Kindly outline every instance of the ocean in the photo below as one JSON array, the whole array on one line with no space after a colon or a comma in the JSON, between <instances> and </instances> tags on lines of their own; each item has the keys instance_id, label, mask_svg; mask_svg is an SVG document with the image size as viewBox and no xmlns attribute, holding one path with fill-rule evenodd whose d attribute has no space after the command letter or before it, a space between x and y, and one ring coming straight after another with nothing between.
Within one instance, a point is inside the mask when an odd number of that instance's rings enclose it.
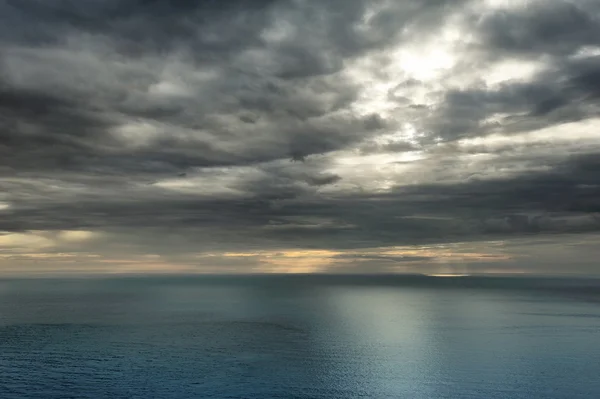
<instances>
[{"instance_id":1,"label":"ocean","mask_svg":"<svg viewBox=\"0 0 600 399\"><path fill-rule=\"evenodd\" d=\"M550 278L441 278L414 276L178 276L47 279L0 279L0 398L146 398L345 398L360 398L593 399L600 398L600 285L599 281Z\"/></svg>"}]
</instances>

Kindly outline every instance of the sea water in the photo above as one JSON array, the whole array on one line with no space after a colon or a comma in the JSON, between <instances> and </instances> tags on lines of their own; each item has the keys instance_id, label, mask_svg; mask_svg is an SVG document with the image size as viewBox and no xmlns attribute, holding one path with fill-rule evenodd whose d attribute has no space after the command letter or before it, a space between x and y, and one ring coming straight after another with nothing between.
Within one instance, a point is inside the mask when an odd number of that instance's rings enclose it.
<instances>
[{"instance_id":1,"label":"sea water","mask_svg":"<svg viewBox=\"0 0 600 399\"><path fill-rule=\"evenodd\" d=\"M441 278L398 276L268 276L202 277L185 276L179 277L137 277L82 279L16 279L0 281L0 398L336 398L455 398L600 399L600 295L597 282L586 280L491 278Z\"/></svg>"}]
</instances>

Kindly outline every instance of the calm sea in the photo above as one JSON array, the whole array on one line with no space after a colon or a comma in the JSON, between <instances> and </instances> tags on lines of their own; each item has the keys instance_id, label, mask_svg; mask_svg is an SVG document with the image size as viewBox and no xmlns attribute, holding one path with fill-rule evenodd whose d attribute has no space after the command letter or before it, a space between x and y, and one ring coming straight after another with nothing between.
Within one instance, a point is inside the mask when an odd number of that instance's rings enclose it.
<instances>
[{"instance_id":1,"label":"calm sea","mask_svg":"<svg viewBox=\"0 0 600 399\"><path fill-rule=\"evenodd\" d=\"M600 399L600 286L597 281L587 280L338 276L258 276L252 277L165 277L94 279L0 280L0 398L221 398L391 398L428 399L447 398Z\"/></svg>"}]
</instances>

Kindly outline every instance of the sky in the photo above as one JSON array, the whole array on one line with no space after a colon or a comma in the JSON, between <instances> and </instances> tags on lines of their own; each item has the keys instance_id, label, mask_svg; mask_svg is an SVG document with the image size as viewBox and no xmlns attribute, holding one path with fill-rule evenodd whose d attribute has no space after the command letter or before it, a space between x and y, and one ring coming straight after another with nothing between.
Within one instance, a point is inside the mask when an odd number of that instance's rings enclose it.
<instances>
[{"instance_id":1,"label":"sky","mask_svg":"<svg viewBox=\"0 0 600 399\"><path fill-rule=\"evenodd\" d=\"M87 273L289 273L559 274L580 275L600 274L600 2L595 0L226 0L7 0L0 2L0 275Z\"/></svg>"}]
</instances>

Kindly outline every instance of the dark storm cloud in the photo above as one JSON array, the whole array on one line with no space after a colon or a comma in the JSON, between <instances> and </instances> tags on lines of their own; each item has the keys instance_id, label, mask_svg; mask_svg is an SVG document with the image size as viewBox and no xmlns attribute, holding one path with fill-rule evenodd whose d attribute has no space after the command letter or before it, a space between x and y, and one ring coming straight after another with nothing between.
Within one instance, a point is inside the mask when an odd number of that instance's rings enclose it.
<instances>
[{"instance_id":1,"label":"dark storm cloud","mask_svg":"<svg viewBox=\"0 0 600 399\"><path fill-rule=\"evenodd\" d=\"M332 116L351 102L356 88L350 83L337 79L309 82L306 78L328 75L341 69L344 60L393 39L401 26L389 21L378 22L360 34L354 29L366 11L369 2L355 1L317 7L294 2L177 2L149 1L107 2L85 1L73 5L57 1L45 2L26 1L3 4L6 22L2 36L6 51L2 66L4 106L10 101L8 137L23 136L23 121L43 126L31 141L56 142L65 147L61 154L46 154L39 167L62 168L69 164L83 169L136 171L135 164L152 163L179 168L253 163L284 157L301 159L311 154L332 151L360 139L365 132L361 118L347 112ZM190 70L206 71L209 76L204 83L181 81L187 95L148 95L152 85L160 84L164 55L173 54ZM121 148L111 129L140 118L165 124L157 127L166 135L140 148ZM13 138L7 149L24 156L4 158L5 163L22 161L18 167L36 168L34 155ZM263 33L279 20L292 31L274 44ZM192 138L168 134L177 129L203 130ZM248 120L265 123L237 133ZM220 142L231 143L249 141L225 150L218 148ZM368 131L376 128L368 117L364 123ZM38 71L30 65L46 64L46 71ZM31 112L37 113L32 123Z\"/></svg>"},{"instance_id":2,"label":"dark storm cloud","mask_svg":"<svg viewBox=\"0 0 600 399\"><path fill-rule=\"evenodd\" d=\"M322 175L311 176L307 176L306 180L308 184L315 186L320 186L324 185L333 184L341 180L341 177L337 175L333 174L320 174Z\"/></svg>"},{"instance_id":3,"label":"dark storm cloud","mask_svg":"<svg viewBox=\"0 0 600 399\"><path fill-rule=\"evenodd\" d=\"M597 45L600 32L599 16L600 7L596 1L573 1L554 1L533 2L525 6L517 7L513 10L495 12L483 17L479 27L483 33L482 38L485 51L494 50L489 52L490 56L508 55L512 56L516 55L539 58L544 55L548 55L560 57L572 54L585 45Z\"/></svg>"},{"instance_id":4,"label":"dark storm cloud","mask_svg":"<svg viewBox=\"0 0 600 399\"><path fill-rule=\"evenodd\" d=\"M74 3L56 0L50 1L25 0L25 1L6 1L1 9L10 25L5 27L3 36L13 42L37 46L59 43L70 32L106 35L116 37L121 45L119 49L139 52L167 50L183 41L190 40L200 30L206 34L199 40L199 44L219 53L230 48L224 44L232 44L248 39L248 33L252 37L261 26L261 19L265 17L261 12L271 1L255 1L252 7L245 7L246 1L149 1L143 0L105 1L87 0ZM224 33L220 38L209 37L221 22L229 22L232 30L219 29L219 33ZM242 18L231 18L231 13L244 11ZM24 23L35 23L25 28Z\"/></svg>"},{"instance_id":5,"label":"dark storm cloud","mask_svg":"<svg viewBox=\"0 0 600 399\"><path fill-rule=\"evenodd\" d=\"M161 164L167 172L191 167L246 164L287 157L299 159L345 147L380 127L375 116L364 119L345 110L355 97L356 86L342 79L326 77L342 68L345 60L400 39L399 35L405 25L431 24L443 16L444 2L396 5L375 16L368 25L357 29L368 10L380 4L362 1L329 2L319 5L301 2L270 1L250 2L83 1L74 4L57 1L42 2L27 0L2 4L4 58L0 60L4 153L2 159L5 167L22 170L48 169L78 169L103 173L154 173ZM147 121L163 135L140 146L128 147L114 133L118 127L138 120ZM180 95L165 94L153 95L147 91L160 84L165 58L170 55L183 67L181 86L188 92ZM206 82L186 81L186 73L207 71ZM264 33L270 29L276 30L274 40Z\"/></svg>"},{"instance_id":6,"label":"dark storm cloud","mask_svg":"<svg viewBox=\"0 0 600 399\"><path fill-rule=\"evenodd\" d=\"M580 52L600 43L599 6L593 1L571 2L553 1L482 13L465 26L477 39L457 50L458 63L432 83L405 76L388 77L382 70L398 46L427 43L448 20L468 12L475 2L461 1L211 1L89 0L76 2L17 0L0 3L0 232L87 230L104 232L93 244L101 248L175 253L237 248L349 248L431 243L535 234L596 231L600 229L598 148L561 147L553 140L464 146L459 140L497 134L507 137L599 116L600 56ZM507 80L495 85L471 79L468 84L450 84L452 76L464 76L467 67L482 68L505 59L537 61L541 66L529 79ZM378 178L351 157L374 157L415 152L422 151L422 161L389 161L398 165L416 165L411 177L392 175L387 189L367 188ZM365 90L376 86L377 78L391 85L383 99L395 108L387 115L376 107L362 107ZM470 169L458 178L448 180L443 173L465 167L464 155L494 156L486 165L497 176ZM412 123L421 135L391 139L407 122ZM359 261L427 261L422 257L380 258L372 255ZM374 60L365 74L353 63L363 57Z\"/></svg>"},{"instance_id":7,"label":"dark storm cloud","mask_svg":"<svg viewBox=\"0 0 600 399\"><path fill-rule=\"evenodd\" d=\"M169 248L180 248L195 243L195 249L208 249L225 245L240 248L255 247L260 244L265 248L290 247L335 248L350 248L405 244L423 244L457 240L484 240L494 236L509 236L527 233L558 233L595 231L600 230L600 183L598 179L598 154L570 159L557 167L551 172L493 181L474 181L450 186L443 184L419 186L401 189L386 195L377 194L331 199L298 197L300 193L281 188L270 193L262 189L254 199L234 200L203 200L195 198L168 197L140 202L138 196L126 197L117 195L112 199L71 201L49 205L43 202L11 211L11 218L0 221L0 229L8 231L87 229L121 230L130 229L151 233L155 230L171 237ZM209 242L195 242L201 237L212 237ZM157 242L155 249L165 244ZM225 240L220 244L214 244L219 239Z\"/></svg>"},{"instance_id":8,"label":"dark storm cloud","mask_svg":"<svg viewBox=\"0 0 600 399\"><path fill-rule=\"evenodd\" d=\"M0 154L2 166L17 169L40 169L57 167L68 169L76 166L77 160L83 157L96 155L103 150L94 147L99 145L96 135L102 135L113 123L107 118L78 106L74 99L66 99L54 94L9 88L0 81Z\"/></svg>"}]
</instances>

